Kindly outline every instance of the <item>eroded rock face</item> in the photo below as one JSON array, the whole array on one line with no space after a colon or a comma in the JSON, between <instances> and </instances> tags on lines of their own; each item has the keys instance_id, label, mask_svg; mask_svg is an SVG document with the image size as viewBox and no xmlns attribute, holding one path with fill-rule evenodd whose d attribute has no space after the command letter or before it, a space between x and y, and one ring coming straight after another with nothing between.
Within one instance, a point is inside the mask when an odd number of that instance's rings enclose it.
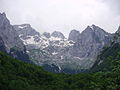
<instances>
[{"instance_id":1,"label":"eroded rock face","mask_svg":"<svg viewBox=\"0 0 120 90\"><path fill-rule=\"evenodd\" d=\"M46 38L50 38L51 37L50 33L46 32L43 33L43 34Z\"/></svg>"},{"instance_id":2,"label":"eroded rock face","mask_svg":"<svg viewBox=\"0 0 120 90\"><path fill-rule=\"evenodd\" d=\"M40 36L40 33L36 31L36 30L32 28L30 24L23 24L21 25L14 25L14 27L18 34L22 36Z\"/></svg>"},{"instance_id":3,"label":"eroded rock face","mask_svg":"<svg viewBox=\"0 0 120 90\"><path fill-rule=\"evenodd\" d=\"M7 51L12 56L16 58L26 60L30 57L30 58L35 64L45 66L47 69L47 67L51 67L52 69L52 71L61 72L65 72L67 69L67 71L78 72L84 69L89 69L94 63L98 54L105 45L109 44L111 39L113 35L104 31L104 30L95 25L89 26L81 33L80 32L76 30L72 30L69 35L69 37L67 40L65 37L61 32L55 31L51 34L46 32L42 34L41 34L31 27L32 26L28 24L16 25L12 26L9 21L6 17L5 13L1 14L0 15L0 47L3 47L3 50L5 47L5 51ZM115 36L117 36L116 42L120 42L120 38L118 37L120 34L120 27L117 32L116 31ZM26 50L27 48L27 52L26 54ZM29 57L27 55L28 53ZM27 58L22 58L25 57ZM55 67L55 71L54 69Z\"/></svg>"},{"instance_id":4,"label":"eroded rock face","mask_svg":"<svg viewBox=\"0 0 120 90\"><path fill-rule=\"evenodd\" d=\"M70 72L72 68L73 72L75 70L89 69L94 63L97 55L104 45L108 44L110 42L112 35L106 32L102 29L94 25L90 26L88 26L81 34L80 32L76 30L72 30L69 35L69 37L67 40L62 33L56 31L51 34L46 32L41 35L36 33L37 34L26 34L25 37L27 38L21 38L21 34L22 36L25 32L24 28L21 29L23 29L21 33L18 33L21 39L25 44L27 48L29 56L30 56L31 60L33 60L34 63L38 65L45 65L49 66L54 65L58 67L59 69L60 70L55 72L61 72L65 70L70 70ZM17 30L15 31L19 31L19 29L15 29ZM17 28L20 26L18 24ZM30 29L31 33L35 31L31 31ZM27 29L28 31L29 31L29 29ZM54 68L53 66L52 69Z\"/></svg>"},{"instance_id":5,"label":"eroded rock face","mask_svg":"<svg viewBox=\"0 0 120 90\"><path fill-rule=\"evenodd\" d=\"M92 27L89 26L79 35L78 40L74 45L71 53L72 55L77 56L81 58L87 57L92 58L94 58L96 55L99 50L100 52L100 50L102 47L110 42L112 35L106 32L102 29L94 25L90 26Z\"/></svg>"},{"instance_id":6,"label":"eroded rock face","mask_svg":"<svg viewBox=\"0 0 120 90\"><path fill-rule=\"evenodd\" d=\"M24 44L23 43L18 36L15 30L11 24L10 23L5 14L6 13L2 13L1 15L0 13L0 36L2 39L5 45L5 47L8 53L10 50L10 48L17 47L20 49L18 50L24 50Z\"/></svg>"},{"instance_id":7,"label":"eroded rock face","mask_svg":"<svg viewBox=\"0 0 120 90\"><path fill-rule=\"evenodd\" d=\"M61 32L55 31L51 34L52 37L65 39L65 37Z\"/></svg>"},{"instance_id":8,"label":"eroded rock face","mask_svg":"<svg viewBox=\"0 0 120 90\"><path fill-rule=\"evenodd\" d=\"M71 47L69 51L70 55L72 55L74 57L78 57L84 60L84 64L81 64L84 66L82 67L87 66L89 68L93 65L95 61L98 54L105 45L109 44L112 38L112 34L106 32L102 29L97 26L93 25L92 26L88 26L78 37L78 39L75 39L75 37L77 35L73 34L73 36L74 38L71 38L71 40L74 39L75 43L72 48Z\"/></svg>"},{"instance_id":9,"label":"eroded rock face","mask_svg":"<svg viewBox=\"0 0 120 90\"><path fill-rule=\"evenodd\" d=\"M76 42L80 41L80 36L81 36L80 32L76 30L72 30L69 35L68 40L72 40L72 41Z\"/></svg>"},{"instance_id":10,"label":"eroded rock face","mask_svg":"<svg viewBox=\"0 0 120 90\"><path fill-rule=\"evenodd\" d=\"M7 18L5 13L1 13L3 14L0 14L0 49L1 47L0 51L3 51L7 53L13 57L20 60L28 62L30 62L28 55L26 53L26 48L22 41L19 37L16 31L13 26L12 26Z\"/></svg>"}]
</instances>

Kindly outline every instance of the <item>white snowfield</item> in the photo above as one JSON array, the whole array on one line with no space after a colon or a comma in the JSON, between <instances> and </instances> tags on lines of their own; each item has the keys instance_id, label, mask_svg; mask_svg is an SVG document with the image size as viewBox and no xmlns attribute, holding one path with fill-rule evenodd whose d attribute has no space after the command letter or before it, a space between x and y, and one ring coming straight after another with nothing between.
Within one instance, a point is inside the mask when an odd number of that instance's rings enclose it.
<instances>
[{"instance_id":1,"label":"white snowfield","mask_svg":"<svg viewBox=\"0 0 120 90\"><path fill-rule=\"evenodd\" d=\"M72 41L68 41L67 39L63 39L55 37L46 38L45 36L36 37L40 40L38 41L35 40L35 36L27 36L26 35L27 39L23 39L22 36L22 34L19 35L19 36L21 40L22 40L25 45L34 45L38 47L38 48L42 48L43 49L49 46L49 45L61 47L68 47L74 45L74 42Z\"/></svg>"}]
</instances>

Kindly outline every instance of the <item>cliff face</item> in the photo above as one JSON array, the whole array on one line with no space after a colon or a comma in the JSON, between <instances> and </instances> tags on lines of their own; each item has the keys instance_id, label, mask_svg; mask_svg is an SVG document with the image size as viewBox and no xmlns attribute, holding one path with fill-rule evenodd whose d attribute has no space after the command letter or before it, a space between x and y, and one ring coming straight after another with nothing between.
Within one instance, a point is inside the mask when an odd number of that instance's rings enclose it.
<instances>
[{"instance_id":1,"label":"cliff face","mask_svg":"<svg viewBox=\"0 0 120 90\"><path fill-rule=\"evenodd\" d=\"M76 34L73 34L73 38L69 39L72 40L76 38L75 43L71 51L71 53L74 57L75 56L82 58L95 58L97 54L103 46L109 43L111 39L112 35L106 32L102 29L94 25L90 26L92 27L88 26L80 35L76 36L78 35L75 35L79 33L77 31ZM69 37L71 37L70 35ZM71 33L70 34L71 36Z\"/></svg>"},{"instance_id":2,"label":"cliff face","mask_svg":"<svg viewBox=\"0 0 120 90\"><path fill-rule=\"evenodd\" d=\"M120 26L117 31L113 34L113 38L111 40L112 42L108 45L110 46L105 46L101 52L100 51L99 55L96 60L94 64L91 69L91 71L95 71L93 72L100 71L109 71L113 70L110 68L114 67L112 66L113 64L112 63L116 60L120 60Z\"/></svg>"},{"instance_id":3,"label":"cliff face","mask_svg":"<svg viewBox=\"0 0 120 90\"><path fill-rule=\"evenodd\" d=\"M10 53L10 48L17 47L20 49L18 50L24 50L24 44L23 43L18 36L15 30L11 24L10 23L5 14L6 13L2 13L1 15L0 13L0 36L2 39L4 43L5 47L8 53L9 51Z\"/></svg>"},{"instance_id":4,"label":"cliff face","mask_svg":"<svg viewBox=\"0 0 120 90\"><path fill-rule=\"evenodd\" d=\"M1 13L3 14L0 14L0 49L1 47L0 51L4 51L9 54L15 58L20 59L18 60L29 61L28 59L29 59L28 55L26 53L26 48L22 41L19 37L16 31L13 26L12 26L7 18L5 13Z\"/></svg>"},{"instance_id":5,"label":"cliff face","mask_svg":"<svg viewBox=\"0 0 120 90\"><path fill-rule=\"evenodd\" d=\"M72 30L69 35L69 37L67 40L61 32L55 31L51 34L46 32L42 34L39 33L29 25L24 24L22 25L15 25L14 27L18 34L21 39L26 46L30 57L33 62L38 65L42 65L46 68L51 67L54 72L54 70L57 72L64 72L72 70L76 72L82 69L89 69L94 63L98 54L104 46L110 43L112 36L111 34L106 32L102 29L95 25L89 26L81 33L80 32L76 30ZM56 69L57 67L57 71Z\"/></svg>"}]
</instances>

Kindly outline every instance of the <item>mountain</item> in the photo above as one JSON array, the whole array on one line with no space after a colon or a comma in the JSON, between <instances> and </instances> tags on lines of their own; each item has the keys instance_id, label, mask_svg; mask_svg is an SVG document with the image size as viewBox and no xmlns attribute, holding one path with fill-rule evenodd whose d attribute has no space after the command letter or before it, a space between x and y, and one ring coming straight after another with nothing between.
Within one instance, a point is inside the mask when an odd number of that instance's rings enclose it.
<instances>
[{"instance_id":1,"label":"mountain","mask_svg":"<svg viewBox=\"0 0 120 90\"><path fill-rule=\"evenodd\" d=\"M1 46L0 51L5 51L6 52L15 58L25 61L28 61L26 60L30 61L28 60L28 55L27 55L25 50L26 50L25 46L19 37L14 28L10 23L10 22L7 18L5 13L0 13L0 40ZM24 58L25 57L21 58L22 55L27 56Z\"/></svg>"},{"instance_id":2,"label":"mountain","mask_svg":"<svg viewBox=\"0 0 120 90\"><path fill-rule=\"evenodd\" d=\"M99 27L94 25L90 26L87 27L84 31L80 33L80 32L76 30L72 30L69 35L68 39L60 32L59 31L55 31L52 33L45 32L41 34L34 29L30 24L15 25L11 25L4 12L3 14L0 14L0 51L6 52L7 53L15 58L28 62L32 62L37 65L43 66L46 70L53 72L75 73L84 72L92 67L97 67L98 64L104 61L105 58L101 58L104 57L108 57L106 56L102 56L101 52L102 52L103 49L103 52L106 51L110 53L106 55L111 55L111 53L112 49L114 52L113 54L119 51L119 46L120 40L119 35L120 37L120 26L119 28L115 34L111 34L105 31ZM107 47L104 51L104 48L103 47ZM107 48L109 47L110 49ZM116 51L113 50L118 50Z\"/></svg>"},{"instance_id":3,"label":"mountain","mask_svg":"<svg viewBox=\"0 0 120 90\"><path fill-rule=\"evenodd\" d=\"M59 70L61 66L59 66L60 63L64 63L65 61L66 60L61 60L64 54L63 52L68 50L66 49L72 46L74 42L72 41L68 41L63 35L63 34L57 31L54 31L52 34L45 32L42 34L41 34L36 31L29 25L26 26L20 25L14 25L14 28L19 36L21 40L22 40L26 47L27 51L27 53L32 61L36 64L39 65L41 65L46 68L50 67L54 69L56 68L52 66L56 66L58 70L52 70L58 72L59 72ZM31 32L31 34L25 34L28 33ZM22 26L22 28L20 27Z\"/></svg>"},{"instance_id":4,"label":"mountain","mask_svg":"<svg viewBox=\"0 0 120 90\"><path fill-rule=\"evenodd\" d=\"M33 36L31 35L36 36L40 36L40 33L33 29L30 24L24 24L17 26L18 25L14 25L15 30L18 29L17 32L22 38L22 35L25 39L25 36Z\"/></svg>"},{"instance_id":5,"label":"mountain","mask_svg":"<svg viewBox=\"0 0 120 90\"><path fill-rule=\"evenodd\" d=\"M50 38L51 37L50 33L46 32L44 32L43 35L44 36L47 38Z\"/></svg>"},{"instance_id":6,"label":"mountain","mask_svg":"<svg viewBox=\"0 0 120 90\"><path fill-rule=\"evenodd\" d=\"M55 31L50 35L56 38L60 38L65 39L65 37L61 32Z\"/></svg>"},{"instance_id":7,"label":"mountain","mask_svg":"<svg viewBox=\"0 0 120 90\"><path fill-rule=\"evenodd\" d=\"M94 25L90 26L88 26L81 34L80 32L76 30L72 30L69 35L69 37L67 40L61 32L56 31L51 34L46 32L42 34L41 34L31 27L32 26L28 24L16 25L11 25L5 14L5 13L0 14L0 90L68 90L119 90L120 88L120 26L117 31L113 34L108 33L99 27ZM80 74L76 74L72 75L72 73L78 73L81 72ZM30 61L31 59L34 63L27 63L32 61ZM45 69L52 72L48 72L44 70ZM87 69L91 70L86 72L88 73L85 73ZM59 72L59 74L57 73L50 73L53 72ZM63 74L65 73L71 73L69 74ZM15 59L20 59L18 60ZM27 61L25 62L22 61ZM36 65L41 65L39 66ZM65 72L63 73L60 72Z\"/></svg>"},{"instance_id":8,"label":"mountain","mask_svg":"<svg viewBox=\"0 0 120 90\"><path fill-rule=\"evenodd\" d=\"M38 37L40 37L40 33L36 31L36 30L32 28L30 24L23 24L21 25L15 25L13 26L19 36L19 37L22 41L24 44L25 46L26 44L26 48L29 49L34 48L38 48L40 46L41 42L40 38ZM30 46L27 46L28 45Z\"/></svg>"},{"instance_id":9,"label":"mountain","mask_svg":"<svg viewBox=\"0 0 120 90\"><path fill-rule=\"evenodd\" d=\"M72 30L69 35L69 37L67 40L61 32L55 31L52 34L45 32L42 34L41 34L34 29L29 25L24 24L22 25L15 25L14 28L25 45L27 49L27 53L32 61L36 64L39 65L41 65L48 70L49 68L49 71L58 72L77 73L85 70L91 68L94 63L99 52L103 47L104 46L110 43L112 36L112 34L106 32L102 29L95 25L89 26L81 33L80 32L76 30Z\"/></svg>"},{"instance_id":10,"label":"mountain","mask_svg":"<svg viewBox=\"0 0 120 90\"><path fill-rule=\"evenodd\" d=\"M93 25L92 26L88 26L82 33L78 33L80 32L74 30L73 32L72 30L69 36L69 40L74 40L75 42L75 43L69 51L72 56L80 58L80 59L84 61L82 62L81 62L84 68L90 68L94 63L98 54L104 46L110 43L112 36L112 34L106 32L102 29L97 26Z\"/></svg>"},{"instance_id":11,"label":"mountain","mask_svg":"<svg viewBox=\"0 0 120 90\"><path fill-rule=\"evenodd\" d=\"M112 39L112 43L111 41L110 45L104 47L103 49L98 56L96 61L92 67L91 70L92 71L96 72L97 71L111 71L112 65L113 62L117 60L120 60L120 26L117 31L115 33Z\"/></svg>"},{"instance_id":12,"label":"mountain","mask_svg":"<svg viewBox=\"0 0 120 90\"><path fill-rule=\"evenodd\" d=\"M79 41L80 36L81 36L80 32L76 30L72 30L69 34L68 40L74 41L75 42Z\"/></svg>"},{"instance_id":13,"label":"mountain","mask_svg":"<svg viewBox=\"0 0 120 90\"><path fill-rule=\"evenodd\" d=\"M16 46L20 48L20 50L24 50L24 45L17 35L17 34L13 28L13 26L12 26L7 18L5 13L1 13L3 14L0 14L0 35L4 42L7 52L8 52L11 50L9 49Z\"/></svg>"}]
</instances>

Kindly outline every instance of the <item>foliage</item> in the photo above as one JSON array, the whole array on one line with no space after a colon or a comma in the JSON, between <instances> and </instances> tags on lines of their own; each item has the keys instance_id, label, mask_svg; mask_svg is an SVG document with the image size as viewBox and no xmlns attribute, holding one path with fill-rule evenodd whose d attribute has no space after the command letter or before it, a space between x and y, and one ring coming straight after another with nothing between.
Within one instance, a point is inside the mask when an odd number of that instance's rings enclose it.
<instances>
[{"instance_id":1,"label":"foliage","mask_svg":"<svg viewBox=\"0 0 120 90\"><path fill-rule=\"evenodd\" d=\"M97 60L93 66L91 70L92 71L94 72L99 71L111 71L112 70L112 66L113 60L120 60L120 44L116 43L115 43L109 47L103 48L103 50L98 57Z\"/></svg>"},{"instance_id":2,"label":"foliage","mask_svg":"<svg viewBox=\"0 0 120 90\"><path fill-rule=\"evenodd\" d=\"M113 71L109 72L105 72L89 73L74 74L74 75L60 73L60 74L55 73L51 73L43 70L41 67L26 63L12 58L0 52L0 90L119 90L120 86L120 61L118 60L113 62L111 70Z\"/></svg>"}]
</instances>

